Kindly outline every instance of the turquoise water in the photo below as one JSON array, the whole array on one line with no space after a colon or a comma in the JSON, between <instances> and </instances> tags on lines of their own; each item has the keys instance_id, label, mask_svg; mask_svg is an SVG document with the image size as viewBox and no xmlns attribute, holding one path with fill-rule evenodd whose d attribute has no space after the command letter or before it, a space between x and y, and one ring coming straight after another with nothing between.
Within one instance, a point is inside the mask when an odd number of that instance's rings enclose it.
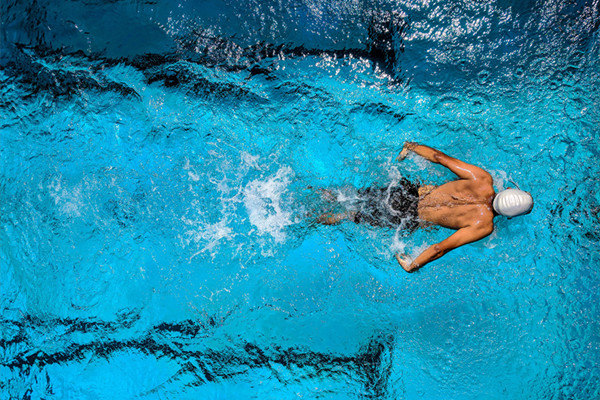
<instances>
[{"instance_id":1,"label":"turquoise water","mask_svg":"<svg viewBox=\"0 0 600 400\"><path fill-rule=\"evenodd\" d=\"M205 2L8 2L3 2L0 60L0 224L0 397L4 399L282 399L592 399L600 396L599 245L600 16L597 2L417 2L219 1ZM356 187L393 184L403 176L434 184L453 178L447 171L413 156L399 164L394 159L406 140L424 143L489 170L499 190L515 183L535 196L534 212L512 220L498 218L492 236L452 252L413 275L401 270L392 256L399 250L413 255L452 233L445 229L409 232L349 224L327 227L314 224L314 216L333 207L314 189L331 187L341 198L351 199Z\"/></svg>"}]
</instances>

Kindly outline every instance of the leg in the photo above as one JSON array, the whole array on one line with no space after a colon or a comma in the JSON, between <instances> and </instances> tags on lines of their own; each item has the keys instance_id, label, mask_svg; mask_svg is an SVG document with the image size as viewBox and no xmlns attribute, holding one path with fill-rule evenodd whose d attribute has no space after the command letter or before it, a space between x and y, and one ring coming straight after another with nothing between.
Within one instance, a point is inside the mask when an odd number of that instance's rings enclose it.
<instances>
[{"instance_id":1,"label":"leg","mask_svg":"<svg viewBox=\"0 0 600 400\"><path fill-rule=\"evenodd\" d=\"M356 211L351 211L349 212L339 213L335 214L327 213L320 216L317 220L318 223L325 225L334 225L339 223L345 220L355 221Z\"/></svg>"},{"instance_id":2,"label":"leg","mask_svg":"<svg viewBox=\"0 0 600 400\"><path fill-rule=\"evenodd\" d=\"M318 189L319 193L320 192L322 199L323 199L329 202L333 202L337 201L337 196L329 189Z\"/></svg>"},{"instance_id":3,"label":"leg","mask_svg":"<svg viewBox=\"0 0 600 400\"><path fill-rule=\"evenodd\" d=\"M308 189L314 192L318 192L323 200L330 202L335 202L337 199L337 197L331 189L317 188L315 188L311 186L307 186L307 190Z\"/></svg>"}]
</instances>

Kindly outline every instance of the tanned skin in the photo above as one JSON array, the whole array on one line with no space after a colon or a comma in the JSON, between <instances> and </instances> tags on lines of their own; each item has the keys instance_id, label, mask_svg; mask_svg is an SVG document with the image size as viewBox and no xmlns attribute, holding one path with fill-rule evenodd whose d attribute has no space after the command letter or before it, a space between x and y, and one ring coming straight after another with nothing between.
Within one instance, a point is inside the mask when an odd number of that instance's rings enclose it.
<instances>
[{"instance_id":1,"label":"tanned skin","mask_svg":"<svg viewBox=\"0 0 600 400\"><path fill-rule=\"evenodd\" d=\"M458 180L451 181L436 187L422 187L419 193L418 211L419 219L457 231L442 242L433 245L424 251L411 262L405 254L396 254L397 262L408 272L414 272L428 263L441 257L450 251L463 245L477 241L491 234L494 228L493 219L495 215L492 205L495 194L491 175L482 169L449 156L428 146L407 142L398 157L398 161L403 160L411 151L434 163L438 163L449 169L458 176Z\"/></svg>"},{"instance_id":2,"label":"tanned skin","mask_svg":"<svg viewBox=\"0 0 600 400\"><path fill-rule=\"evenodd\" d=\"M411 151L434 163L438 163L451 170L460 179L448 182L440 186L424 186L419 188L418 217L428 225L437 225L456 230L456 232L441 242L431 246L420 254L411 262L406 254L396 254L397 262L408 272L414 272L428 263L441 257L450 251L463 245L480 240L492 233L494 227L493 220L495 214L492 205L495 194L491 175L482 169L449 156L428 146L410 142L406 142L396 161L402 161ZM319 222L329 225L338 223L345 219L354 220L354 212L320 216Z\"/></svg>"}]
</instances>

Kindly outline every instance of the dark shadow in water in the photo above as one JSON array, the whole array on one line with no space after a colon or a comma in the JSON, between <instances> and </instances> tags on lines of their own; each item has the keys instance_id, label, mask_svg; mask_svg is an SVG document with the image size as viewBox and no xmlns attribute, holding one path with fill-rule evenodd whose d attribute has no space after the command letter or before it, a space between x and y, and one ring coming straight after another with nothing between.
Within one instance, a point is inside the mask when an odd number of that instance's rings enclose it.
<instances>
[{"instance_id":1,"label":"dark shadow in water","mask_svg":"<svg viewBox=\"0 0 600 400\"><path fill-rule=\"evenodd\" d=\"M144 70L180 60L190 61L211 67L218 67L228 71L235 72L242 70L249 70L251 76L264 75L268 80L273 69L271 65L265 65L264 60L309 57L328 57L339 59L350 57L372 60L374 68L383 70L396 80L400 81L400 72L398 64L399 54L404 52L404 46L403 39L409 27L408 22L397 12L386 12L372 13L368 27L368 36L365 48L335 49L323 49L263 42L243 48L237 45L234 41L219 37L200 29L195 30L180 41L181 48L179 53L165 56L150 54L135 57L130 62L139 69ZM166 75L161 79L156 77L152 81L160 80L164 81L165 86L175 86L179 81L172 76Z\"/></svg>"},{"instance_id":2,"label":"dark shadow in water","mask_svg":"<svg viewBox=\"0 0 600 400\"><path fill-rule=\"evenodd\" d=\"M392 354L394 350L394 336L390 334L376 334L354 355L347 356L312 351L298 347L284 348L269 345L263 346L249 342L232 343L219 350L205 349L198 351L193 348L203 348L202 343L220 323L215 318L209 318L205 324L189 320L178 323L161 323L137 338L121 341L109 337L131 328L137 317L127 316L127 321L115 322L92 322L76 319L43 320L28 316L22 320L10 322L7 331L16 332L10 340L0 340L0 348L11 348L19 346L27 349L11 357L7 354L3 365L13 370L18 370L26 374L35 366L35 370L41 370L46 366L56 364L77 363L95 356L109 360L114 353L133 351L158 358L165 357L176 362L180 368L164 385L177 380L183 375L193 375L191 386L200 386L209 382L223 382L249 373L254 369L268 369L273 377L284 384L290 379L324 379L343 382L354 375L363 386L366 397L374 399L386 397L389 379L392 369ZM29 331L39 334L45 330L64 331L60 338L66 342L71 334L94 333L94 340L86 344L73 343L59 351L48 353L32 350ZM281 370L287 370L291 377L282 376Z\"/></svg>"},{"instance_id":3,"label":"dark shadow in water","mask_svg":"<svg viewBox=\"0 0 600 400\"><path fill-rule=\"evenodd\" d=\"M8 76L15 78L17 83L29 89L33 95L39 92L47 92L56 97L62 96L69 97L80 94L83 90L93 90L101 92L114 92L124 97L133 97L141 99L138 93L132 88L122 83L111 81L102 82L93 77L88 69L70 70L58 68L51 68L40 62L42 57L52 60L60 60L64 55L54 51L49 53L35 49L30 49L20 46L13 48L11 60L4 68ZM81 51L69 56L88 59ZM89 69L94 70L96 66Z\"/></svg>"},{"instance_id":4,"label":"dark shadow in water","mask_svg":"<svg viewBox=\"0 0 600 400\"><path fill-rule=\"evenodd\" d=\"M5 48L10 52L9 60L3 67L6 74L34 94L38 92L48 92L55 97L76 95L85 90L114 92L125 97L141 98L134 89L121 82L99 80L94 74L104 68L120 64L128 64L143 72L149 83L161 82L167 87L174 87L187 83L192 85L191 91L200 95L208 94L233 97L255 102L261 100L241 87L228 83L215 83L171 65L181 60L231 72L247 70L250 77L261 75L268 80L275 79L273 61L279 59L309 57L331 57L337 59L351 57L372 60L374 69L385 71L395 83L400 83L399 54L404 52L403 38L409 24L396 12L372 13L368 28L368 37L365 48L330 50L261 42L254 45L242 48L234 40L215 36L202 29L196 29L178 41L180 47L175 53L163 54L148 54L122 59L106 59L79 51L72 53L44 48L10 44ZM65 55L83 61L85 68L72 68L68 62L65 67L51 67L47 64L60 65Z\"/></svg>"}]
</instances>

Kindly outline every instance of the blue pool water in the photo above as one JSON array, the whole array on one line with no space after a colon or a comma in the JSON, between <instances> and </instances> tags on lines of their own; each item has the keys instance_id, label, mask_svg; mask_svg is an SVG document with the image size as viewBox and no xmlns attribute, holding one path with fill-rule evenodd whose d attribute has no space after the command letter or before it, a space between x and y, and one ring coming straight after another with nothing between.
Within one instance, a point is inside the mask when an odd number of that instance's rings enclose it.
<instances>
[{"instance_id":1,"label":"blue pool water","mask_svg":"<svg viewBox=\"0 0 600 400\"><path fill-rule=\"evenodd\" d=\"M1 2L0 94L0 399L590 399L600 397L600 164L600 14L598 1L225 1L88 1L9 0ZM392 256L400 250L413 255L452 233L445 229L408 232L349 224L330 227L316 225L313 217L332 207L315 188L331 188L346 199L359 187L391 184L403 176L434 184L453 178L451 174L414 156L399 164L394 159L406 140L422 142L489 170L498 190L516 183L536 197L533 213L513 220L499 219L491 237L454 251L411 276L400 269Z\"/></svg>"}]
</instances>

